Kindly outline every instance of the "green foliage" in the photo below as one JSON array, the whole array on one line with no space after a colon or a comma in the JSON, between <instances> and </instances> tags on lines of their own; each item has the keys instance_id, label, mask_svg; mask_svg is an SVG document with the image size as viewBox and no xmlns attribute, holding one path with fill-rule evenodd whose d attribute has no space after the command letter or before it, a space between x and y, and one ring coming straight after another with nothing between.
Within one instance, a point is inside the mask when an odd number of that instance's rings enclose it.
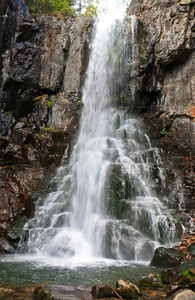
<instances>
[{"instance_id":1,"label":"green foliage","mask_svg":"<svg viewBox=\"0 0 195 300\"><path fill-rule=\"evenodd\" d=\"M44 13L48 14L61 12L67 15L68 15L72 13L71 2L70 0L25 0L25 1L31 12L35 14L40 13Z\"/></svg>"},{"instance_id":2,"label":"green foliage","mask_svg":"<svg viewBox=\"0 0 195 300\"><path fill-rule=\"evenodd\" d=\"M99 0L73 0L75 1L71 1L71 4L76 15L77 14L91 17L92 18L96 18L98 16L99 10Z\"/></svg>"},{"instance_id":3,"label":"green foliage","mask_svg":"<svg viewBox=\"0 0 195 300\"><path fill-rule=\"evenodd\" d=\"M87 16L91 17L92 18L97 17L98 15L98 11L97 7L92 4L91 2L88 6L86 6L84 15Z\"/></svg>"},{"instance_id":4,"label":"green foliage","mask_svg":"<svg viewBox=\"0 0 195 300\"><path fill-rule=\"evenodd\" d=\"M182 270L182 276L185 277L191 278L191 275L190 275L188 270L184 270L183 272Z\"/></svg>"},{"instance_id":5,"label":"green foliage","mask_svg":"<svg viewBox=\"0 0 195 300\"><path fill-rule=\"evenodd\" d=\"M50 100L48 95L46 94L39 96L35 98L34 99L35 102L39 102L38 101L42 104L43 107L47 107L51 108L52 106L52 101Z\"/></svg>"},{"instance_id":6,"label":"green foliage","mask_svg":"<svg viewBox=\"0 0 195 300\"><path fill-rule=\"evenodd\" d=\"M52 107L52 102L49 100L47 100L45 104L47 106L50 108Z\"/></svg>"},{"instance_id":7,"label":"green foliage","mask_svg":"<svg viewBox=\"0 0 195 300\"><path fill-rule=\"evenodd\" d=\"M41 127L41 129L45 132L51 132L55 133L56 131L56 129L51 125L50 127L46 128L45 127Z\"/></svg>"},{"instance_id":8,"label":"green foliage","mask_svg":"<svg viewBox=\"0 0 195 300\"><path fill-rule=\"evenodd\" d=\"M162 287L165 288L162 281L160 276L157 274L157 278L159 281Z\"/></svg>"},{"instance_id":9,"label":"green foliage","mask_svg":"<svg viewBox=\"0 0 195 300\"><path fill-rule=\"evenodd\" d=\"M167 133L163 130L159 132L160 137L161 136L163 136Z\"/></svg>"}]
</instances>

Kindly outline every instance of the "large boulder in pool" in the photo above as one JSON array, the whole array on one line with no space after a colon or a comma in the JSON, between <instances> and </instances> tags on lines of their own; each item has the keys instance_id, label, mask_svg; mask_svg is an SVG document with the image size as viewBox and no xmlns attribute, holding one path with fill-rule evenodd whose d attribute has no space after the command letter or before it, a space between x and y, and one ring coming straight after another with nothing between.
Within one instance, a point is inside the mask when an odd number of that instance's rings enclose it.
<instances>
[{"instance_id":1,"label":"large boulder in pool","mask_svg":"<svg viewBox=\"0 0 195 300\"><path fill-rule=\"evenodd\" d=\"M153 255L153 257L150 264L151 266L158 267L168 268L176 266L180 264L181 262L181 258L177 250L175 249L162 247L158 247L155 251Z\"/></svg>"}]
</instances>

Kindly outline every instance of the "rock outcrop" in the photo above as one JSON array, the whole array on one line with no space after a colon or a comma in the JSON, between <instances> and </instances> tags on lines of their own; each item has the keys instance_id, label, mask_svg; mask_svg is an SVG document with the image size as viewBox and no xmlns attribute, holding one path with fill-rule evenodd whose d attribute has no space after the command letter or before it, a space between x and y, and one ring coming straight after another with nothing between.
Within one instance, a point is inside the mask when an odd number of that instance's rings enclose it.
<instances>
[{"instance_id":1,"label":"rock outcrop","mask_svg":"<svg viewBox=\"0 0 195 300\"><path fill-rule=\"evenodd\" d=\"M1 201L0 222L15 222L21 215L29 217L33 214L32 192L43 190L44 182L48 175L53 173L59 164L78 126L81 109L81 91L84 75L88 61L88 48L92 25L91 19L87 17L72 17L40 15L32 17L23 0L2 0L0 4L0 134L0 197Z\"/></svg>"},{"instance_id":2,"label":"rock outcrop","mask_svg":"<svg viewBox=\"0 0 195 300\"><path fill-rule=\"evenodd\" d=\"M188 209L194 208L195 200L194 170L195 166L195 75L194 71L195 67L195 1L161 1L145 0L141 1L133 0L128 10L127 25L127 35L131 36L128 30L130 15L135 15L137 24L136 33L137 47L135 47L133 62L133 68L127 70L124 78L125 86L124 100L126 104L130 98L131 107L140 114L150 126L150 137L158 142L158 146L165 149L166 153L169 157L174 157L176 167L181 169L180 176L183 181L183 187L185 191L185 196L183 208Z\"/></svg>"}]
</instances>

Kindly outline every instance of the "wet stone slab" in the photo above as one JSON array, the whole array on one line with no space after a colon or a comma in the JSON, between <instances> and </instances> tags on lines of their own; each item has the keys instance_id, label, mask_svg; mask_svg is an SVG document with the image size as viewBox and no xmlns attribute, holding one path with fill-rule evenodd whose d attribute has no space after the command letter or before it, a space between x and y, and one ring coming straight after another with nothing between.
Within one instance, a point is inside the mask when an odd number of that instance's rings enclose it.
<instances>
[{"instance_id":1,"label":"wet stone slab","mask_svg":"<svg viewBox=\"0 0 195 300\"><path fill-rule=\"evenodd\" d=\"M50 294L53 298L51 299L65 300L63 299L74 300L91 300L93 299L91 293L91 288L78 288L67 286L49 286L43 285L41 287L45 294ZM36 297L33 297L33 294L37 286L32 286L23 288L16 289L6 288L0 287L0 300L22 300L32 300L32 299L36 300ZM48 299L50 298L45 298Z\"/></svg>"},{"instance_id":2,"label":"wet stone slab","mask_svg":"<svg viewBox=\"0 0 195 300\"><path fill-rule=\"evenodd\" d=\"M91 288L76 288L68 286L45 286L44 289L46 291L48 289L53 297L57 299L63 300L67 299L72 300L91 300L93 299L91 293Z\"/></svg>"}]
</instances>

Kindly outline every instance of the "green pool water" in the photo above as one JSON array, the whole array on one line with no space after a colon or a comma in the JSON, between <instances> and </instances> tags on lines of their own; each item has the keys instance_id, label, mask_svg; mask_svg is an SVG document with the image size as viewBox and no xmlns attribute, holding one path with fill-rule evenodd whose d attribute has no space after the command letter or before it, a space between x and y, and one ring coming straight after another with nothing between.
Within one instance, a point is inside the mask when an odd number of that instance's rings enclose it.
<instances>
[{"instance_id":1,"label":"green pool water","mask_svg":"<svg viewBox=\"0 0 195 300\"><path fill-rule=\"evenodd\" d=\"M52 261L54 262L33 258L27 258L20 256L0 256L0 282L1 286L12 288L24 287L36 284L40 284L61 285L79 287L89 287L95 284L105 284L105 282L114 285L120 278L136 283L143 276L153 273L160 273L160 270L148 266L147 263L130 262L124 261L102 260L94 260L90 261L84 260L76 261L72 260L68 261Z\"/></svg>"}]
</instances>

